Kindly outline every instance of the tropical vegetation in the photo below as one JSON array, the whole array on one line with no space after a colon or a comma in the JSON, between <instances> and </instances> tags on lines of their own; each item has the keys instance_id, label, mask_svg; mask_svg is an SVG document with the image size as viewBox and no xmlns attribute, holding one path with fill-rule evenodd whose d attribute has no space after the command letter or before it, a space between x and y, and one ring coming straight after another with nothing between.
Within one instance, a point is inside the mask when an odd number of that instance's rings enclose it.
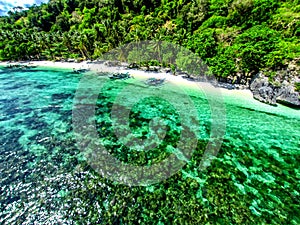
<instances>
[{"instance_id":1,"label":"tropical vegetation","mask_svg":"<svg viewBox=\"0 0 300 225\"><path fill-rule=\"evenodd\" d=\"M27 10L21 10L17 8L9 12L7 16L0 17L0 61L12 60L39 59L53 60L70 58L83 59L96 59L112 49L121 45L135 41L146 40L156 40L167 41L185 47L200 56L209 66L213 74L219 77L227 77L238 73L251 77L262 69L272 71L281 68L285 68L290 61L300 56L300 0L196 0L192 1L184 0L133 0L50 0L49 3L38 6L34 5Z\"/></svg>"},{"instance_id":2,"label":"tropical vegetation","mask_svg":"<svg viewBox=\"0 0 300 225\"><path fill-rule=\"evenodd\" d=\"M241 74L251 77L261 70L275 71L286 66L300 56L300 0L155 0L50 0L48 4L35 5L26 10L15 9L6 16L0 18L0 60L59 60L64 59L93 60L98 59L111 50L128 43L139 43L144 40L158 40L176 44L190 50L208 64L211 72L220 78ZM252 114L245 114L253 111L253 108L239 107L238 116L245 118L242 125L234 127L233 132L225 135L220 151L206 171L200 171L199 165L210 138L211 120L201 121L205 138L199 140L190 161L179 171L168 179L156 184L132 187L113 182L95 172L84 159L73 156L78 151L72 138L60 142L60 137L46 139L55 156L51 157L45 153L45 158L61 161L66 158L68 146L72 155L66 164L72 165L72 161L80 164L72 173L72 179L66 178L72 184L68 190L62 190L50 197L55 202L57 195L64 204L60 209L73 224L249 224L300 224L300 190L299 147L299 137L291 130L290 135L278 140L279 136L284 135L280 127L287 117L280 114L272 135L268 136L263 128L258 128L254 123L262 118ZM190 126L180 126L179 117L166 102L150 99L132 110L129 117L131 130L142 139L147 139L149 131L149 118L160 116L167 121L167 136L160 146L147 153L127 148L120 144L113 132L112 122L109 120L115 100L114 91L123 91L122 82L111 81L98 96L95 112L97 117L95 124L98 133L109 153L125 162L146 166L157 160L162 160L174 152L182 131L189 132ZM38 202L50 211L54 205L46 201L40 190L33 196L42 196ZM53 115L60 113L67 116L69 111L48 105ZM39 208L29 211L30 203L22 203L22 210L26 213L31 212L33 219ZM43 171L42 183L48 177L44 162L39 164ZM15 99L4 99L14 110L19 109L13 103ZM265 125L269 126L268 112L262 111ZM51 99L60 100L69 94L59 94ZM193 101L204 104L205 99L192 97ZM226 105L228 112L237 106ZM240 127L246 125L250 128L242 132ZM90 172L81 177L80 170ZM24 198L28 194L24 192L17 198ZM26 216L22 215L18 219L22 223ZM185 59L183 55L178 62L184 63ZM37 137L29 141L40 140L38 131ZM144 110L151 106L148 115ZM6 140L4 143L20 143ZM271 139L269 143L264 142L267 138ZM61 152L56 146L62 145ZM295 86L300 90L300 83ZM18 179L14 175L10 179ZM29 178L24 175L24 181ZM29 185L36 185L35 181ZM33 179L37 179L33 173Z\"/></svg>"}]
</instances>

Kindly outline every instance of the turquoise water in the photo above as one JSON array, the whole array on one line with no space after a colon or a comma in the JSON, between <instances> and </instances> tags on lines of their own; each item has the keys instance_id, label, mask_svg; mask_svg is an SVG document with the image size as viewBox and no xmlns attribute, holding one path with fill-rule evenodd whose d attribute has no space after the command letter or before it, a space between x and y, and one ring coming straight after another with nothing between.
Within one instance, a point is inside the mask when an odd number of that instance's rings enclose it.
<instances>
[{"instance_id":1,"label":"turquoise water","mask_svg":"<svg viewBox=\"0 0 300 225\"><path fill-rule=\"evenodd\" d=\"M244 97L225 93L224 98L226 114L226 129L222 146L216 159L204 175L196 169L204 149L198 149L200 156L192 156L192 162L186 166L177 174L165 182L147 187L137 187L131 188L121 185L99 176L88 164L76 145L72 124L72 110L75 93L82 74L73 74L70 70L42 68L24 71L5 70L3 67L0 71L0 181L1 186L0 197L0 224L7 224L66 224L125 223L130 223L136 219L152 224L177 218L179 222L193 211L200 215L191 215L194 219L207 212L203 220L222 224L224 214L233 225L239 220L238 216L245 213L244 222L248 222L253 219L269 224L274 219L274 224L285 223L297 224L300 220L299 214L300 172L299 168L300 152L300 111L282 106L272 107ZM124 86L121 80L106 83L98 98L99 104L96 110L99 133L109 146L113 146L111 153L125 161L137 160L137 164L147 163L147 160L159 157L160 150L151 152L152 156L143 158L127 156L123 158L120 145L115 143L110 133L105 133L111 125L109 109ZM189 89L188 93L195 104L199 118L199 139L206 143L209 138L211 110L203 94ZM176 130L169 135L169 141L176 140L183 126L177 126L178 116L170 106L166 106L166 118L170 127ZM140 112L144 118L159 116L158 110L153 110L145 105L157 104L150 100L134 107L133 120ZM139 138L147 137L148 131L144 129L147 120L140 120L132 129ZM233 203L220 193L228 188L245 203ZM181 210L174 209L175 199L182 199ZM244 212L230 211L227 207L244 209ZM173 100L177 99L175 91L170 90ZM171 152L166 152L161 158L167 157ZM144 83L133 82L145 88ZM130 93L130 89L126 89L123 94ZM166 103L157 103L160 108ZM229 176L223 181L223 175ZM211 174L219 174L217 178Z\"/></svg>"}]
</instances>

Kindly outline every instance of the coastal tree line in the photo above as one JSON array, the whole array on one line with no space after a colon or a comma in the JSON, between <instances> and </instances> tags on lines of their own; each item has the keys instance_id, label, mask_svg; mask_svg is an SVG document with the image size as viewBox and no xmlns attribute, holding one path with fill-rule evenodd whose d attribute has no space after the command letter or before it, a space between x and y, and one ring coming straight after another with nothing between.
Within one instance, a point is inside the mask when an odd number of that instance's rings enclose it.
<instances>
[{"instance_id":1,"label":"coastal tree line","mask_svg":"<svg viewBox=\"0 0 300 225\"><path fill-rule=\"evenodd\" d=\"M300 56L300 0L294 0L196 0L192 1L184 0L79 0L50 0L49 3L38 6L34 5L27 10L17 10L9 12L7 16L0 17L0 61L39 59L55 60L71 58L82 59L97 59L110 50L127 43L145 40L157 40L170 42L185 47L200 56L203 61L208 64L211 72L218 77L227 77L238 73L250 77L254 75L261 70L273 71L287 66L290 61Z\"/></svg>"}]
</instances>

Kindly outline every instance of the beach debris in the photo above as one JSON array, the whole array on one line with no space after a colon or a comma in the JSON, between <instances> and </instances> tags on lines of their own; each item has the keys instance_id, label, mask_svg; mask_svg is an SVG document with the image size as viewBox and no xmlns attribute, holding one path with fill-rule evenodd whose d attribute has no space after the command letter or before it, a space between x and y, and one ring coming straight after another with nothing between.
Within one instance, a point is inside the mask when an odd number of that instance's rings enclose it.
<instances>
[{"instance_id":1,"label":"beach debris","mask_svg":"<svg viewBox=\"0 0 300 225\"><path fill-rule=\"evenodd\" d=\"M148 85L153 86L160 86L164 84L165 80L165 78L159 79L161 78L150 78L148 79L147 79L145 83Z\"/></svg>"},{"instance_id":2,"label":"beach debris","mask_svg":"<svg viewBox=\"0 0 300 225\"><path fill-rule=\"evenodd\" d=\"M125 72L127 73L115 73L109 76L109 78L114 80L119 79L127 79L132 78L129 73L130 72Z\"/></svg>"}]
</instances>

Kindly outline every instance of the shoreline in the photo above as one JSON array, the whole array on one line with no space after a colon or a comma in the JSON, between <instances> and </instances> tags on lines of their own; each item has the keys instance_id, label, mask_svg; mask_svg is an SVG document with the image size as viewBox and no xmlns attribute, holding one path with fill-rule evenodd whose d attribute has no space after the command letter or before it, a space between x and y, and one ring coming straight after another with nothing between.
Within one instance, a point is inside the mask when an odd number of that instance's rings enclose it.
<instances>
[{"instance_id":1,"label":"shoreline","mask_svg":"<svg viewBox=\"0 0 300 225\"><path fill-rule=\"evenodd\" d=\"M144 79L152 78L164 79L168 82L172 83L176 85L183 85L186 87L194 89L199 88L199 84L206 89L215 90L219 91L223 95L236 95L237 98L241 99L245 99L245 98L259 102L253 98L253 94L249 88L243 89L229 89L222 86L223 83L218 83L218 85L214 85L208 81L199 81L195 80L185 79L183 75L174 75L169 73L163 72L159 72L145 71L141 69L130 69L126 67L129 65L120 63L120 64L115 66L107 65L105 63L109 61L102 61L98 62L93 61L71 62L64 62L42 61L21 61L19 62L0 62L0 66L6 66L11 64L26 65L30 64L31 66L42 67L48 67L60 69L67 69L74 70L85 69L89 70L93 72L117 72L124 73L128 72L131 76L136 77L143 80Z\"/></svg>"},{"instance_id":2,"label":"shoreline","mask_svg":"<svg viewBox=\"0 0 300 225\"><path fill-rule=\"evenodd\" d=\"M154 78L163 79L169 83L173 83L173 84L193 90L198 89L204 89L206 93L206 91L211 91L211 93L216 93L220 94L225 101L225 98L234 98L238 102L242 102L247 105L250 104L254 104L258 107L267 108L272 107L272 109L276 111L280 108L285 107L291 109L295 109L294 107L290 107L284 104L272 105L264 103L254 98L253 92L249 88L243 89L237 89L239 88L232 89L226 88L221 85L225 83L217 83L217 86L215 80L214 84L208 81L204 81L192 80L184 78L184 75L174 75L170 73L165 72L161 72L145 71L140 68L134 69L127 68L128 64L119 62L115 65L107 65L110 61L101 61L93 61L71 62L64 62L42 61L32 61L10 62L0 62L0 66L4 67L10 64L21 64L28 65L40 67L48 68L76 70L84 69L89 70L94 73L103 72L118 73L124 73L128 72L132 76L145 81L150 78Z\"/></svg>"},{"instance_id":3,"label":"shoreline","mask_svg":"<svg viewBox=\"0 0 300 225\"><path fill-rule=\"evenodd\" d=\"M51 67L58 68L71 69L76 68L74 69L79 69L83 66L87 64L85 60L85 62L78 63L74 62L62 62L44 61L21 61L19 62L0 62L0 66L6 66L11 64L13 65L17 64L24 65L28 65L30 62L30 65L34 66L43 67Z\"/></svg>"}]
</instances>

